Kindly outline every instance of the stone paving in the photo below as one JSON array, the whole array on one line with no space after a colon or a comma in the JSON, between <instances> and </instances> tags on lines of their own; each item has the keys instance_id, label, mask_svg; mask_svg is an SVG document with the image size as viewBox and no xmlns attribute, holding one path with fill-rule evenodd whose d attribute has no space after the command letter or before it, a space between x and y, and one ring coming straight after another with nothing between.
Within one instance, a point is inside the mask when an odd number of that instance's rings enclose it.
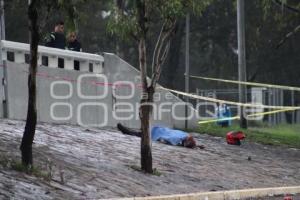
<instances>
[{"instance_id":1,"label":"stone paving","mask_svg":"<svg viewBox=\"0 0 300 200\"><path fill-rule=\"evenodd\" d=\"M134 169L139 164L140 140L136 137L124 135L113 129L98 129L94 128L88 129L76 126L40 123L37 128L34 144L34 164L49 172L49 165L53 175L51 181L45 181L40 178L30 176L4 167L0 167L0 199L54 199L92 199L174 194L207 191L215 191L235 189L289 186L300 185L300 150L280 147L268 146L246 142L239 146L227 145L223 138L195 134L198 143L204 145L205 149L191 149L166 145L158 143L153 143L153 165L161 174L160 176L144 174ZM16 160L20 160L19 146L24 128L24 122L0 119L0 156Z\"/></svg>"}]
</instances>

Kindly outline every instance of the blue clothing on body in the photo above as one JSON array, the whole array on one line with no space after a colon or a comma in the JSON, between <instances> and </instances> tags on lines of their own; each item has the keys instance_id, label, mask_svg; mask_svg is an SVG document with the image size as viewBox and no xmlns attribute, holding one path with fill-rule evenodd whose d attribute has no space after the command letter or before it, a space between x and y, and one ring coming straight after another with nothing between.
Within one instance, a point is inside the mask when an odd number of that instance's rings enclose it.
<instances>
[{"instance_id":1,"label":"blue clothing on body","mask_svg":"<svg viewBox=\"0 0 300 200\"><path fill-rule=\"evenodd\" d=\"M151 132L152 140L155 141L164 141L172 145L182 145L183 140L185 140L189 135L185 132L164 127L157 126L153 126Z\"/></svg>"}]
</instances>

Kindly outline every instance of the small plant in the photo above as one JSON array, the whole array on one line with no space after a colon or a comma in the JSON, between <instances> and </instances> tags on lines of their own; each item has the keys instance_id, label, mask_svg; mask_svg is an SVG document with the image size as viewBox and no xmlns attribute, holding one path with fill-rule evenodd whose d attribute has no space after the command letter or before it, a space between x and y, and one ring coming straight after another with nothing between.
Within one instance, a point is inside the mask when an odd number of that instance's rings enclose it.
<instances>
[{"instance_id":1,"label":"small plant","mask_svg":"<svg viewBox=\"0 0 300 200\"><path fill-rule=\"evenodd\" d=\"M9 168L11 164L11 159L7 158L6 156L0 155L0 166L4 167L5 168Z\"/></svg>"},{"instance_id":2,"label":"small plant","mask_svg":"<svg viewBox=\"0 0 300 200\"><path fill-rule=\"evenodd\" d=\"M130 165L129 168L130 168L137 171L142 172L141 168L139 166L135 165ZM163 173L159 172L157 168L154 168L152 174L153 175L157 176L161 176L162 174Z\"/></svg>"},{"instance_id":3,"label":"small plant","mask_svg":"<svg viewBox=\"0 0 300 200\"><path fill-rule=\"evenodd\" d=\"M40 167L33 166L31 165L27 167L20 162L8 157L9 156L1 155L0 156L0 166L2 166L4 168L13 170L31 175L41 178L47 181L48 181L52 180L53 174L53 162L48 159L46 171L45 173Z\"/></svg>"},{"instance_id":4,"label":"small plant","mask_svg":"<svg viewBox=\"0 0 300 200\"><path fill-rule=\"evenodd\" d=\"M33 168L34 167L30 166L27 167L20 162L16 161L13 160L11 163L11 169L16 171L28 173L31 173L31 170L33 170Z\"/></svg>"},{"instance_id":5,"label":"small plant","mask_svg":"<svg viewBox=\"0 0 300 200\"><path fill-rule=\"evenodd\" d=\"M41 178L47 181L48 181L52 180L50 179L48 173L43 172L41 168L40 167L36 167L31 165L27 167L20 162L18 161L12 161L11 164L11 169L17 171L22 172L27 174L32 175L36 177Z\"/></svg>"},{"instance_id":6,"label":"small plant","mask_svg":"<svg viewBox=\"0 0 300 200\"><path fill-rule=\"evenodd\" d=\"M17 161L12 161L11 165L11 169L16 170L14 171L24 172L28 174L39 175L40 175L40 171L42 171L37 167L33 167L35 166L29 165L28 167L22 164L21 162Z\"/></svg>"},{"instance_id":7,"label":"small plant","mask_svg":"<svg viewBox=\"0 0 300 200\"><path fill-rule=\"evenodd\" d=\"M155 168L154 167L153 172L152 174L156 176L161 176L163 174L159 171L157 170L159 169Z\"/></svg>"}]
</instances>

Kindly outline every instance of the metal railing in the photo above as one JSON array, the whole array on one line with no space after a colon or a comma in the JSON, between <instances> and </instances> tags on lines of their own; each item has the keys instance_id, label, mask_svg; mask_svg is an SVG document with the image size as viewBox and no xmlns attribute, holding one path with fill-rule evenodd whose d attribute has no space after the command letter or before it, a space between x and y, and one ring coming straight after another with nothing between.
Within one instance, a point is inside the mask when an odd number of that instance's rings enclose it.
<instances>
[{"instance_id":1,"label":"metal railing","mask_svg":"<svg viewBox=\"0 0 300 200\"><path fill-rule=\"evenodd\" d=\"M86 72L103 73L104 63L104 57L100 55L81 52L77 52L73 51L54 48L47 47L43 46L38 46L38 64L44 66L52 68L63 68L69 70L76 70ZM29 44L22 43L3 40L1 40L1 47L2 59L14 62L23 64L25 63L29 63Z\"/></svg>"}]
</instances>

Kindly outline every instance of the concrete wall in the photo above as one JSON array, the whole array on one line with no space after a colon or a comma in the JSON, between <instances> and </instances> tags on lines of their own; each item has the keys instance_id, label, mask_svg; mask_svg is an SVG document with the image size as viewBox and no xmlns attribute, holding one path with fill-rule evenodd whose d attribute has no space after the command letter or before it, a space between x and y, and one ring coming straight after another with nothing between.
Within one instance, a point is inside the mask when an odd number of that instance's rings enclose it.
<instances>
[{"instance_id":1,"label":"concrete wall","mask_svg":"<svg viewBox=\"0 0 300 200\"><path fill-rule=\"evenodd\" d=\"M101 100L80 98L78 94L77 86L81 87L81 93L84 95L90 95L99 96L102 92L103 88L96 85L92 85L92 81L99 82L104 82L99 78L91 77L84 78L81 85L79 86L76 81L81 74L94 75L94 74L70 70L47 68L49 67L39 67L37 79L37 107L38 121L46 122L65 123L77 124L81 120L82 123L97 124L104 120L104 116L101 111L101 107L97 104L102 103L106 105L111 105L112 99L109 95ZM26 118L28 93L27 91L28 69L28 65L24 64L19 64L8 62L7 72L8 102L9 118L22 120ZM81 105L82 107L81 119L78 118L78 109ZM55 117L59 118L57 121L51 117L51 106ZM107 113L111 113L111 106L107 106ZM91 103L96 105L85 106L87 103ZM108 125L109 126L113 125L110 119ZM112 92L108 87L108 94ZM52 93L55 95L51 95L51 86L52 88Z\"/></svg>"},{"instance_id":2,"label":"concrete wall","mask_svg":"<svg viewBox=\"0 0 300 200\"><path fill-rule=\"evenodd\" d=\"M133 106L140 101L141 90L136 87L136 85L140 84L139 73L136 69L131 66L126 62L113 54L106 53L104 56L104 73L107 77L109 83L116 83L116 81L130 81L134 86L134 88L128 87L115 87L115 95L111 96L114 97L114 101L112 105L113 109L115 115L122 117L129 117L128 114L124 114L120 113L120 109L127 109L119 104L124 103L133 103ZM123 123L124 125L136 128L141 126L139 120L130 120L124 119L126 120L115 120ZM134 95L131 99L121 99L116 97L116 96L124 97L128 96L132 91ZM138 113L134 112L134 119Z\"/></svg>"},{"instance_id":3,"label":"concrete wall","mask_svg":"<svg viewBox=\"0 0 300 200\"><path fill-rule=\"evenodd\" d=\"M139 128L140 126L138 111L141 94L139 72L134 68L114 54L105 54L104 70L103 74L96 74L71 70L45 67L41 66L38 70L37 83L37 103L38 121L45 122L62 123L79 124L89 126L111 126L115 127L117 122L121 122L130 127ZM27 87L28 65L11 62L7 62L7 78L9 118L22 120L26 119L28 95ZM176 119L173 117L174 113L179 117L184 117L184 105L173 107L178 103L182 101L172 94L162 90L156 90L159 91L155 95L155 103L152 124L159 124L171 127L184 128L184 119ZM196 120L194 117L190 123L190 128L196 126ZM93 77L84 77L81 82L78 82L78 78L83 75ZM132 112L123 113L124 109L128 110L131 106ZM132 83L132 87L128 86ZM91 98L88 96L96 96ZM54 115L57 119L53 118Z\"/></svg>"},{"instance_id":4,"label":"concrete wall","mask_svg":"<svg viewBox=\"0 0 300 200\"><path fill-rule=\"evenodd\" d=\"M174 95L164 90L158 89L157 88L154 100L157 110L154 110L152 124L158 124L178 128L185 128L185 120L183 120L185 112L185 106L180 104L184 103L178 98ZM128 81L132 82L136 85L140 84L140 75L139 71L129 64L117 56L113 54L106 53L104 56L105 64L104 69L104 73L108 76L109 82L124 81ZM188 112L193 113L193 117L189 120L189 128L193 128L197 127L197 119L195 113L196 111L190 107ZM135 87L135 96L129 101L139 103L141 95L141 90L139 87ZM139 120L129 121L124 119L123 123L130 127L134 127L139 128L140 124ZM118 94L122 92L125 93L124 88L118 88L116 93ZM124 102L124 100L117 99L117 102Z\"/></svg>"},{"instance_id":5,"label":"concrete wall","mask_svg":"<svg viewBox=\"0 0 300 200\"><path fill-rule=\"evenodd\" d=\"M4 70L3 66L0 66L0 118L1 118L5 117L3 115L3 108L4 92L4 87L2 83L3 74L3 70Z\"/></svg>"}]
</instances>

